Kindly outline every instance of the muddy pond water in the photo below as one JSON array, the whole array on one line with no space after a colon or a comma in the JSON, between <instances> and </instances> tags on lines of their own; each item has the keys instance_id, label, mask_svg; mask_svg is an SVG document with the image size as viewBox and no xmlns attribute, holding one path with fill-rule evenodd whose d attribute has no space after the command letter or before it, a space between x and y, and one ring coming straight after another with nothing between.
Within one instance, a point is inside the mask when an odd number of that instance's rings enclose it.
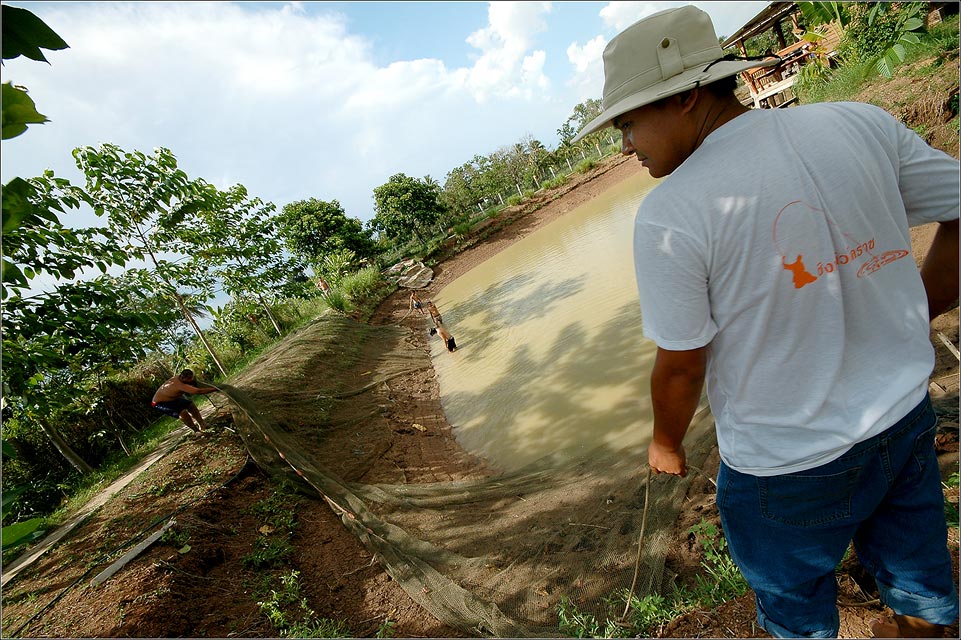
<instances>
[{"instance_id":1,"label":"muddy pond water","mask_svg":"<svg viewBox=\"0 0 961 640\"><path fill-rule=\"evenodd\" d=\"M434 300L459 349L449 354L438 337L431 340L433 364L437 371L444 410L460 444L504 471L516 470L547 455L559 462L584 455L600 445L614 449L646 443L650 433L649 373L655 349L643 336L632 258L632 229L637 207L656 182L644 172L624 180L588 202L514 244L447 285Z\"/></svg>"}]
</instances>

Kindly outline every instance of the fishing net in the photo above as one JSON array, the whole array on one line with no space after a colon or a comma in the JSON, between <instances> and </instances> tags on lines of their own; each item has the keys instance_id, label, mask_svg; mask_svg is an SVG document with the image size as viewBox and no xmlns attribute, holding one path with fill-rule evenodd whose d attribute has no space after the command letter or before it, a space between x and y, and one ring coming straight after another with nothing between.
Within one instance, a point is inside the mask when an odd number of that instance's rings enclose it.
<instances>
[{"instance_id":1,"label":"fishing net","mask_svg":"<svg viewBox=\"0 0 961 640\"><path fill-rule=\"evenodd\" d=\"M372 326L336 316L324 316L285 340L246 374L221 387L232 401L235 424L252 457L266 470L296 473L340 514L344 524L373 553L411 597L441 621L470 635L513 637L558 635L557 610L563 596L602 619L608 614L604 599L631 586L645 500L645 450L638 448L615 451L602 447L574 462L549 454L520 471L493 475L463 453L464 473L454 480L423 482L384 482L369 473L372 461L389 451L394 436L387 418L395 401L390 381L430 367L422 347L414 345L410 329L394 326ZM634 595L640 596L663 589L672 576L665 571L664 558L689 481L655 475L650 487L645 543ZM700 467L712 446L713 426L708 412L700 412L687 441L689 464ZM427 401L417 423L427 435L444 421L429 410ZM352 455L345 456L325 445L332 438L350 438Z\"/></svg>"}]
</instances>

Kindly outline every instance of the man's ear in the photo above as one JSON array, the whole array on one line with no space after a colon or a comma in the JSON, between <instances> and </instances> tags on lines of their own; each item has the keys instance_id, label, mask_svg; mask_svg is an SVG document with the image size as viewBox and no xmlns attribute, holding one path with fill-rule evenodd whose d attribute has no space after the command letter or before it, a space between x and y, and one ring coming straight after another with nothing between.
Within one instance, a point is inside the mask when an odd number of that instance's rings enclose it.
<instances>
[{"instance_id":1,"label":"man's ear","mask_svg":"<svg viewBox=\"0 0 961 640\"><path fill-rule=\"evenodd\" d=\"M700 87L696 87L687 91L677 94L678 102L682 113L687 114L692 112L699 101L700 95Z\"/></svg>"}]
</instances>

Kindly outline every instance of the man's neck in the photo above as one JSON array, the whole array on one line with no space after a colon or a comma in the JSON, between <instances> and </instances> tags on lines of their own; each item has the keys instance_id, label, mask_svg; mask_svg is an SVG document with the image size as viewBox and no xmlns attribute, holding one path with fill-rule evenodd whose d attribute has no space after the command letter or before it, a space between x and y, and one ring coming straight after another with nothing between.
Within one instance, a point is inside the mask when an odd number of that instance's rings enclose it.
<instances>
[{"instance_id":1,"label":"man's neck","mask_svg":"<svg viewBox=\"0 0 961 640\"><path fill-rule=\"evenodd\" d=\"M728 122L748 111L749 110L733 97L729 99L719 99L711 96L711 99L705 100L701 126L695 143L696 150L710 134Z\"/></svg>"}]
</instances>

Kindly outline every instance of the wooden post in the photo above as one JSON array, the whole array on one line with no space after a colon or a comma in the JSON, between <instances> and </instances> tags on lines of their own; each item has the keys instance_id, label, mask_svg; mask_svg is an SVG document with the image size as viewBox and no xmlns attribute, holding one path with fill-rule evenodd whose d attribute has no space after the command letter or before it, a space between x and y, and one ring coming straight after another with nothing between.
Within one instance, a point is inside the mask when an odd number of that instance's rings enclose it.
<instances>
[{"instance_id":1,"label":"wooden post","mask_svg":"<svg viewBox=\"0 0 961 640\"><path fill-rule=\"evenodd\" d=\"M780 21L774 23L774 29L779 45L779 49L783 49L787 46L785 37L781 26Z\"/></svg>"}]
</instances>

